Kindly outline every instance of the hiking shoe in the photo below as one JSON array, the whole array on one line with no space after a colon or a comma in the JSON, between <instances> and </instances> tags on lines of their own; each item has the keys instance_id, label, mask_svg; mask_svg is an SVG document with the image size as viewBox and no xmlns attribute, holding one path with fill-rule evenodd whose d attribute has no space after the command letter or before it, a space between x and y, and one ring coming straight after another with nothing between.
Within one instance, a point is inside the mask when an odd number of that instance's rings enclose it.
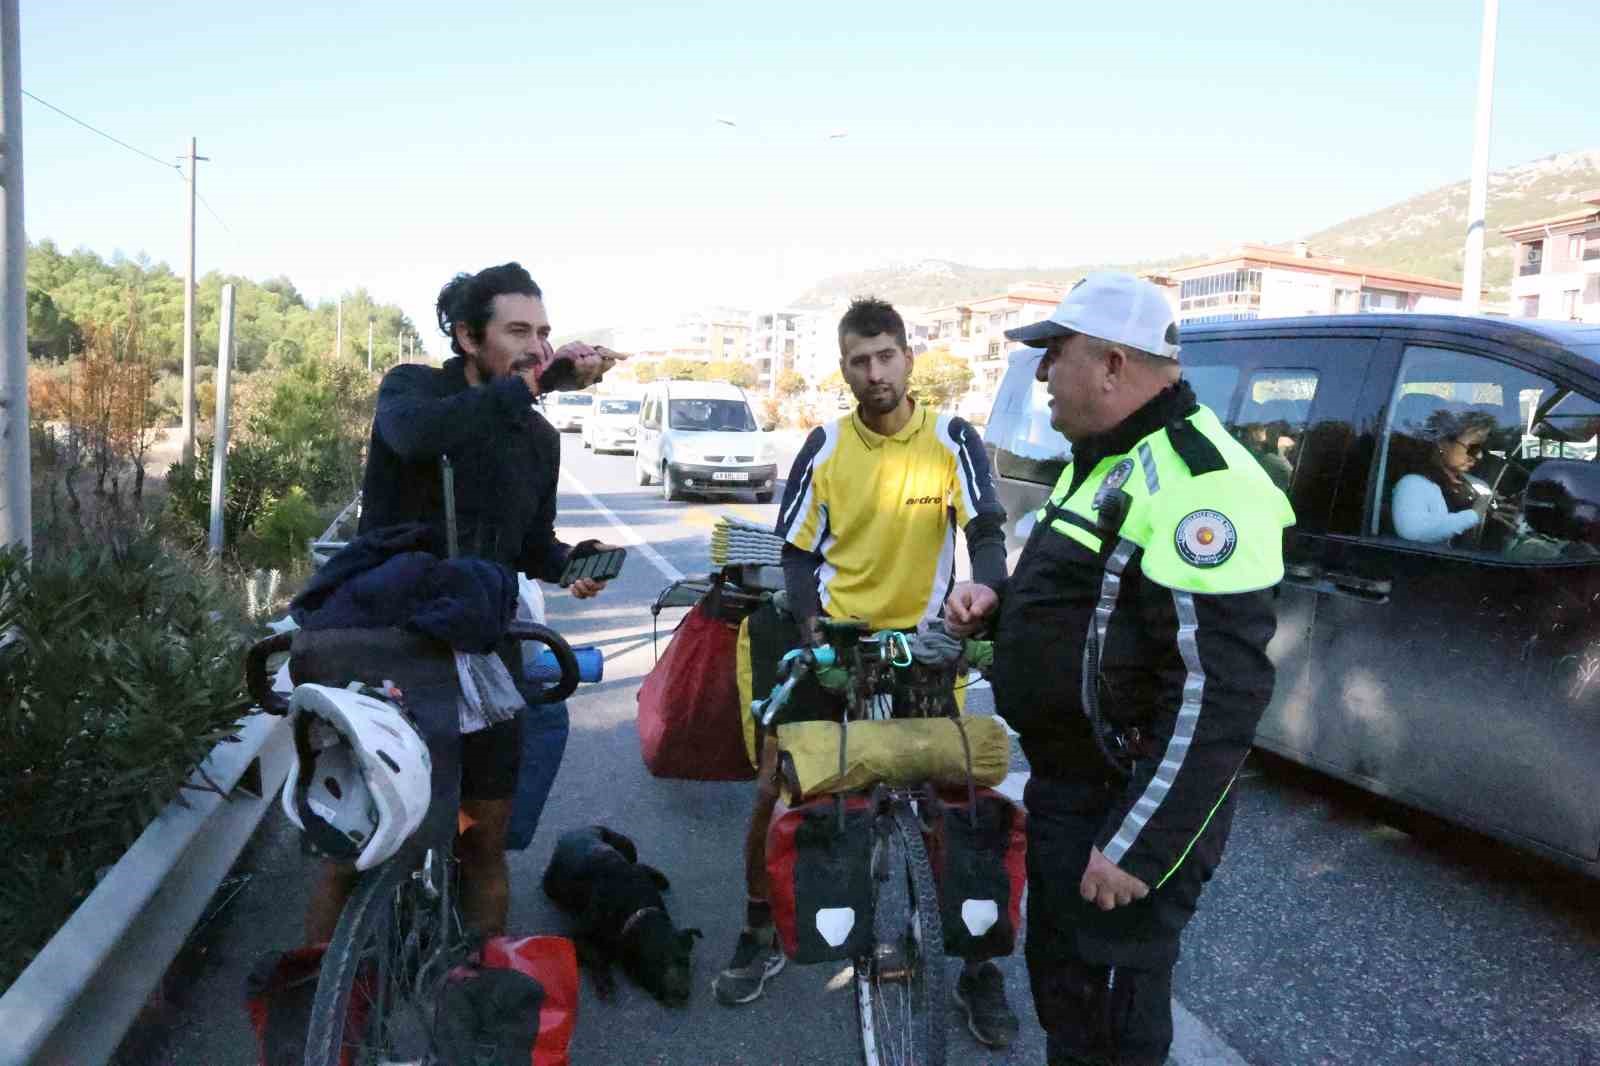
<instances>
[{"instance_id":1,"label":"hiking shoe","mask_svg":"<svg viewBox=\"0 0 1600 1066\"><path fill-rule=\"evenodd\" d=\"M963 969L956 984L954 995L956 1003L962 1007L966 1015L968 1028L978 1041L990 1047L1003 1048L1011 1044L1019 1031L1019 1020L1006 1001L1003 975L993 962L986 962L971 976Z\"/></svg>"},{"instance_id":2,"label":"hiking shoe","mask_svg":"<svg viewBox=\"0 0 1600 1066\"><path fill-rule=\"evenodd\" d=\"M776 943L775 931L771 926L760 930L745 929L741 932L731 963L713 980L713 991L716 999L722 1004L732 1006L751 1002L760 997L768 980L780 972L785 967L786 957Z\"/></svg>"}]
</instances>

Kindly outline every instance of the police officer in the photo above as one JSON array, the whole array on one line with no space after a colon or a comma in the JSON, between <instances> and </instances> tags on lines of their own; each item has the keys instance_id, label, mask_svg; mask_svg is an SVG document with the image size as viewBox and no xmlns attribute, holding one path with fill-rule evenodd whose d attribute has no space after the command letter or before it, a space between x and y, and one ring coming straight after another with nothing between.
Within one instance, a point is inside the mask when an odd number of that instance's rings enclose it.
<instances>
[{"instance_id":1,"label":"police officer","mask_svg":"<svg viewBox=\"0 0 1600 1066\"><path fill-rule=\"evenodd\" d=\"M967 633L995 620L994 689L998 710L1018 732L1033 773L1026 787L1029 893L1026 957L1050 1066L1154 1066L1165 1061L1172 1039L1171 978L1182 932L1221 856L1233 815L1232 787L1273 689L1274 670L1265 652L1276 626L1271 589L1282 579L1282 530L1294 521L1288 500L1180 376L1178 335L1170 307L1156 286L1124 273L1092 273L1070 291L1049 319L1007 333L1007 337L1045 349L1035 376L1048 385L1052 425L1072 443L1073 456L1050 496L1002 593L980 584L957 585L946 602L946 625Z\"/></svg>"}]
</instances>

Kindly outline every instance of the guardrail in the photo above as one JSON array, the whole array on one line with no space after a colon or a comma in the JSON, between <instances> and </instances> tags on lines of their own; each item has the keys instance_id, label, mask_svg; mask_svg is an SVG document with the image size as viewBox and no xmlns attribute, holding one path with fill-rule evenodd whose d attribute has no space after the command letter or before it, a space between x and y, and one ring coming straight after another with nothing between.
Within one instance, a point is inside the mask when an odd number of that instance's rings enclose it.
<instances>
[{"instance_id":1,"label":"guardrail","mask_svg":"<svg viewBox=\"0 0 1600 1066\"><path fill-rule=\"evenodd\" d=\"M291 763L292 743L286 719L258 714L244 720L234 741L217 744L178 796L152 822L0 999L0 1063L34 1066L85 1066L106 1061L117 1047L280 790Z\"/></svg>"},{"instance_id":2,"label":"guardrail","mask_svg":"<svg viewBox=\"0 0 1600 1066\"><path fill-rule=\"evenodd\" d=\"M321 535L309 543L308 548L313 568L319 568L330 558L345 547L347 541L340 538L341 527L355 515L359 514L361 496L358 492L350 503L339 513Z\"/></svg>"}]
</instances>

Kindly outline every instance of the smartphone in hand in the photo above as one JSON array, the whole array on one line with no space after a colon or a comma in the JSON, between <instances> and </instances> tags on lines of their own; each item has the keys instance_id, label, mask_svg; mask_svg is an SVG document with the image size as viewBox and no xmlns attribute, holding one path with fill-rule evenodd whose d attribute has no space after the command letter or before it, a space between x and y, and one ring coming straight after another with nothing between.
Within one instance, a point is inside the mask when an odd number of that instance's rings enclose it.
<instances>
[{"instance_id":1,"label":"smartphone in hand","mask_svg":"<svg viewBox=\"0 0 1600 1066\"><path fill-rule=\"evenodd\" d=\"M620 574L626 555L625 549L615 548L582 553L575 550L570 557L560 579L559 585L564 588L581 579L600 581L609 581Z\"/></svg>"}]
</instances>

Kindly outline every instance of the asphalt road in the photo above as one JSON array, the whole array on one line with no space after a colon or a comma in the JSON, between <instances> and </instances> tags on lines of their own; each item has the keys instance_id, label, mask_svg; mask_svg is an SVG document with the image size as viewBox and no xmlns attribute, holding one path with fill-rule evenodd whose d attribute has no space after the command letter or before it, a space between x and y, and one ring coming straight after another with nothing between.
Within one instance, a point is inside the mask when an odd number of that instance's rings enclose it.
<instances>
[{"instance_id":1,"label":"asphalt road","mask_svg":"<svg viewBox=\"0 0 1600 1066\"><path fill-rule=\"evenodd\" d=\"M1171 1061L1179 1066L1363 1064L1367 1066L1600 1066L1600 885L1276 761L1254 757L1244 782L1230 851L1191 928L1177 978L1181 1033ZM599 599L583 603L548 589L549 619L575 644L598 644L606 653L606 679L573 698L571 740L538 836L529 850L514 855L511 929L518 933L562 932L567 925L537 888L555 836L572 826L604 821L636 838L643 856L674 878L670 904L677 923L705 930L696 957L696 997L685 1010L666 1009L623 980L613 1002L597 1002L586 982L572 1064L817 1064L858 1062L847 982L833 966L788 969L753 1005L730 1011L711 1000L708 983L733 949L743 907L740 849L751 785L659 781L642 769L634 726L636 687L653 662L649 604L671 576L706 572L709 531L724 510L770 522L775 509L746 500L664 503L655 490L635 486L631 457L592 456L566 435L559 530L569 542L592 536L631 545L626 571ZM242 1004L242 979L257 955L297 942L309 866L282 817L272 814L235 871L237 890L198 936L193 972L157 1017L168 1027L164 1046L143 1062L243 1066L257 1061ZM1042 1063L1044 1050L1019 954L1003 966L1024 1027L1019 1044L1005 1053L987 1052L950 1015L952 1063ZM663 643L681 610L660 619Z\"/></svg>"}]
</instances>

